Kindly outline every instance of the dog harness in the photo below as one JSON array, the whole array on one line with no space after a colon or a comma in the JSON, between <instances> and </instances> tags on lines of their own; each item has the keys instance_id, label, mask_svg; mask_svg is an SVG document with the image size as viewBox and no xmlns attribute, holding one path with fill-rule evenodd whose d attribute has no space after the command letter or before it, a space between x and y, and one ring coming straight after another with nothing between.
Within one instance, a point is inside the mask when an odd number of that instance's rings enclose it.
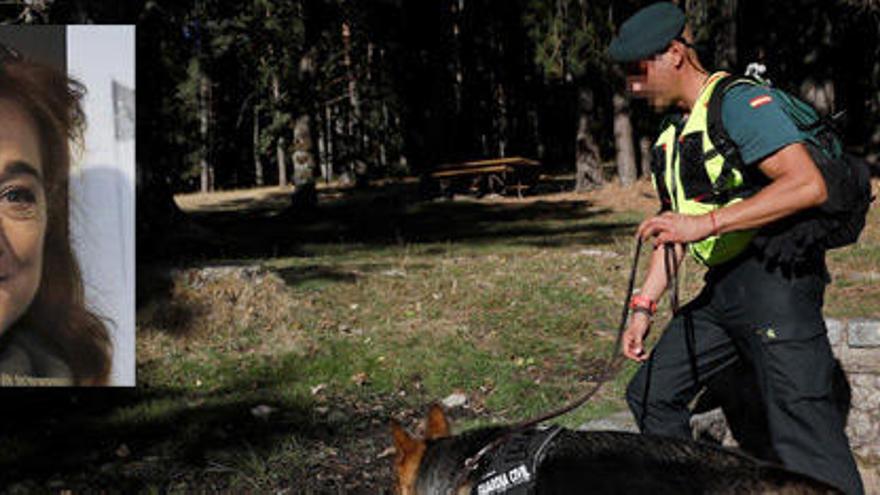
<instances>
[{"instance_id":1,"label":"dog harness","mask_svg":"<svg viewBox=\"0 0 880 495\"><path fill-rule=\"evenodd\" d=\"M497 495L501 494L516 495L528 495L534 493L536 482L537 468L545 458L548 446L562 429L560 425L542 426L514 433L508 440L499 446L487 463L479 480L472 489L471 495Z\"/></svg>"}]
</instances>

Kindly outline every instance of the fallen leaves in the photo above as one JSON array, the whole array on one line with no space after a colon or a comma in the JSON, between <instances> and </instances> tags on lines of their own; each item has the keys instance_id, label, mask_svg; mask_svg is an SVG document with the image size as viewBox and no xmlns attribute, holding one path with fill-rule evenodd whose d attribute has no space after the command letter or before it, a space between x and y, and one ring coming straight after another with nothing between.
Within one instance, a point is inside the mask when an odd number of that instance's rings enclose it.
<instances>
[{"instance_id":1,"label":"fallen leaves","mask_svg":"<svg viewBox=\"0 0 880 495\"><path fill-rule=\"evenodd\" d=\"M250 410L252 416L263 421L267 421L271 415L277 411L277 408L265 404L261 404L254 407Z\"/></svg>"},{"instance_id":2,"label":"fallen leaves","mask_svg":"<svg viewBox=\"0 0 880 495\"><path fill-rule=\"evenodd\" d=\"M120 458L124 458L128 457L131 453L131 452L127 445L123 443L114 452L116 456Z\"/></svg>"},{"instance_id":3,"label":"fallen leaves","mask_svg":"<svg viewBox=\"0 0 880 495\"><path fill-rule=\"evenodd\" d=\"M453 409L459 407L465 407L468 401L467 396L463 393L457 392L452 394L451 394L442 400L441 402L446 409Z\"/></svg>"},{"instance_id":4,"label":"fallen leaves","mask_svg":"<svg viewBox=\"0 0 880 495\"><path fill-rule=\"evenodd\" d=\"M614 252L600 249L583 249L579 251L578 250L577 254L583 256L602 258L610 259L619 258L620 256L619 254Z\"/></svg>"},{"instance_id":5,"label":"fallen leaves","mask_svg":"<svg viewBox=\"0 0 880 495\"><path fill-rule=\"evenodd\" d=\"M361 372L356 373L351 377L351 381L358 386L366 386L369 382L369 375L365 372L361 371Z\"/></svg>"},{"instance_id":6,"label":"fallen leaves","mask_svg":"<svg viewBox=\"0 0 880 495\"><path fill-rule=\"evenodd\" d=\"M376 456L377 459L383 459L389 457L390 457L396 454L396 449L392 446L390 446L385 449Z\"/></svg>"}]
</instances>

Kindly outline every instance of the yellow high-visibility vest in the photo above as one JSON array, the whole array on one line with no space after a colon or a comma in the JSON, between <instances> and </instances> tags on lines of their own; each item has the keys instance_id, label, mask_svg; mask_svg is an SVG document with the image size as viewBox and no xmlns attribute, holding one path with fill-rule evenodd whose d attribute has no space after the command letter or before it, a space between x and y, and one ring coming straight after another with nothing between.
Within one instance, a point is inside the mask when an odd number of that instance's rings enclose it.
<instances>
[{"instance_id":1,"label":"yellow high-visibility vest","mask_svg":"<svg viewBox=\"0 0 880 495\"><path fill-rule=\"evenodd\" d=\"M721 179L725 159L715 148L709 137L708 128L708 106L712 93L720 79L728 74L719 71L709 77L683 126L672 124L666 127L655 142L653 150L652 181L663 203L677 213L689 215L702 215L742 200L739 196L721 200L718 191L732 191L744 185L742 173L734 168ZM688 244L689 252L697 261L706 266L714 266L729 260L743 251L756 233L755 229L725 233Z\"/></svg>"}]
</instances>

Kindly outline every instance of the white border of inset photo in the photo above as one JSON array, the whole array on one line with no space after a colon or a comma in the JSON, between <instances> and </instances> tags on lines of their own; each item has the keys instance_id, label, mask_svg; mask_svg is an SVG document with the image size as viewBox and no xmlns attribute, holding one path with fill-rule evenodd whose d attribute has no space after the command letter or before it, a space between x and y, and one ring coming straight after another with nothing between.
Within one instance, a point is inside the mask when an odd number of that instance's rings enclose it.
<instances>
[{"instance_id":1,"label":"white border of inset photo","mask_svg":"<svg viewBox=\"0 0 880 495\"><path fill-rule=\"evenodd\" d=\"M73 168L71 180L71 236L80 260L88 304L114 323L110 326L114 344L110 385L135 386L135 250L134 246L135 230L135 116L134 112L135 70L135 27L130 25L108 26L67 26L67 60L68 74L84 84L88 90L83 105L88 123L83 154Z\"/></svg>"}]
</instances>

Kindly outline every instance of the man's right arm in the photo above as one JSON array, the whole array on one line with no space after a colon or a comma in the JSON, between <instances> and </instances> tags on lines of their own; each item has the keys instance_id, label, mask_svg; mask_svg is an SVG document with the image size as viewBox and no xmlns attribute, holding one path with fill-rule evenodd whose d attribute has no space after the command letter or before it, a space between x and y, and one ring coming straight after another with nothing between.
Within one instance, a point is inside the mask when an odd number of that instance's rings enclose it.
<instances>
[{"instance_id":1,"label":"man's right arm","mask_svg":"<svg viewBox=\"0 0 880 495\"><path fill-rule=\"evenodd\" d=\"M668 284L665 262L666 250L663 244L654 246L649 262L646 275L642 286L639 293L650 298L653 301L657 302L662 296ZM684 248L682 244L675 244L675 265L676 269L680 265L685 253Z\"/></svg>"},{"instance_id":2,"label":"man's right arm","mask_svg":"<svg viewBox=\"0 0 880 495\"><path fill-rule=\"evenodd\" d=\"M641 289L639 293L655 302L662 296L668 284L666 269L666 248L661 244L654 247L649 261L646 275ZM648 354L644 349L643 343L649 332L651 320L644 312L633 312L622 340L622 352L628 358L640 362L647 359ZM680 244L675 244L675 269L680 266L685 253L684 246Z\"/></svg>"}]
</instances>

